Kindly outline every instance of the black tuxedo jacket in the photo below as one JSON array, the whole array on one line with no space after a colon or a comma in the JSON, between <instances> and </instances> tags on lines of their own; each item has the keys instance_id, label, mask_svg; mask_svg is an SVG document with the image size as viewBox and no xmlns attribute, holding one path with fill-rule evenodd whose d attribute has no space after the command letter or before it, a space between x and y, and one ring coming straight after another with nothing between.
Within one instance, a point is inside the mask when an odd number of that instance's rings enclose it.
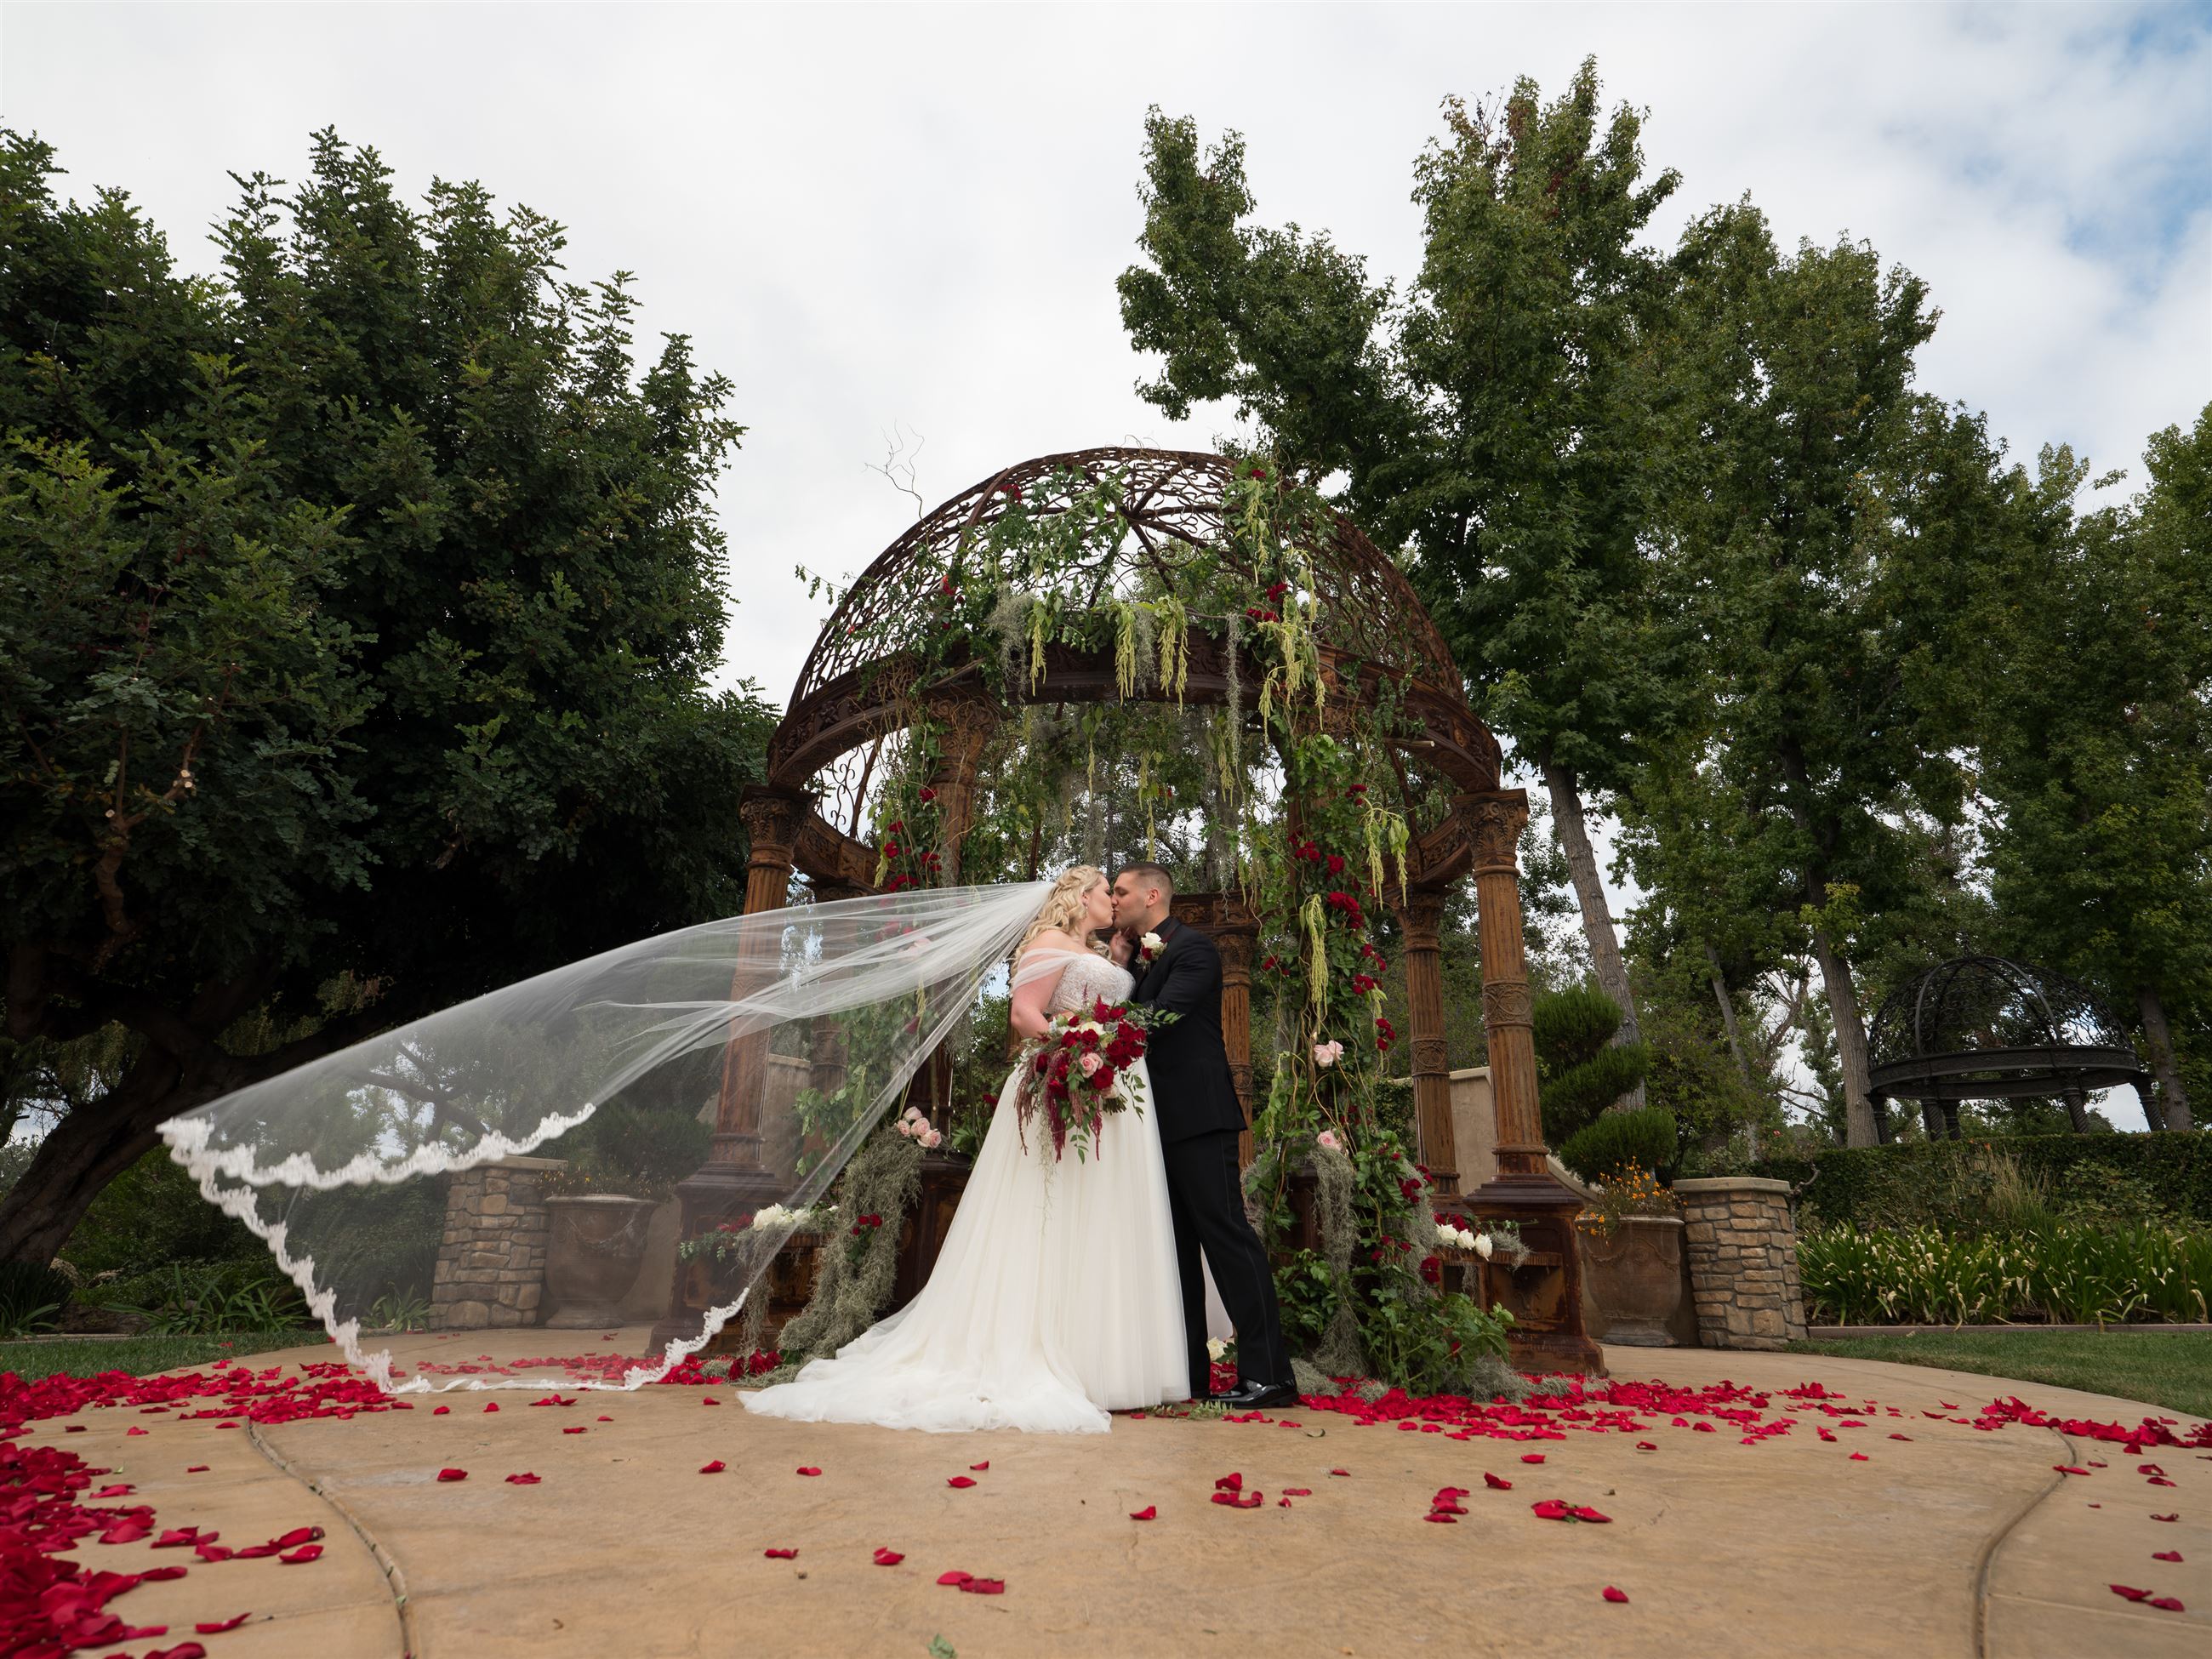
<instances>
[{"instance_id":1,"label":"black tuxedo jacket","mask_svg":"<svg viewBox=\"0 0 2212 1659\"><path fill-rule=\"evenodd\" d=\"M1162 947L1150 964L1139 964L1131 1001L1178 1015L1175 1021L1150 1033L1147 1052L1152 1102L1163 1143L1173 1143L1217 1131L1240 1132L1247 1126L1231 1076L1220 1024L1223 974L1218 950L1206 933L1170 919L1160 924Z\"/></svg>"}]
</instances>

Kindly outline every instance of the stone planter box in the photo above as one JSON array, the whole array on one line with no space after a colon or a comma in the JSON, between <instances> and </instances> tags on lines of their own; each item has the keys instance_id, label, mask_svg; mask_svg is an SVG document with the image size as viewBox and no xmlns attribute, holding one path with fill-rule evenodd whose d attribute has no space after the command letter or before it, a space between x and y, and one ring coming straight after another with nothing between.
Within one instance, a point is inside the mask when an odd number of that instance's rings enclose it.
<instances>
[{"instance_id":1,"label":"stone planter box","mask_svg":"<svg viewBox=\"0 0 2212 1659\"><path fill-rule=\"evenodd\" d=\"M1624 1218L1609 1236L1578 1228L1578 1246L1583 1260L1584 1281L1600 1318L1590 1334L1608 1343L1657 1347L1675 1346L1674 1325L1684 1299L1684 1221L1674 1215Z\"/></svg>"},{"instance_id":2,"label":"stone planter box","mask_svg":"<svg viewBox=\"0 0 2212 1659\"><path fill-rule=\"evenodd\" d=\"M550 1198L545 1203L551 1227L544 1270L546 1299L554 1310L545 1322L550 1328L606 1328L622 1322L622 1304L637 1279L645 1257L647 1231L657 1204L652 1200L609 1195Z\"/></svg>"}]
</instances>

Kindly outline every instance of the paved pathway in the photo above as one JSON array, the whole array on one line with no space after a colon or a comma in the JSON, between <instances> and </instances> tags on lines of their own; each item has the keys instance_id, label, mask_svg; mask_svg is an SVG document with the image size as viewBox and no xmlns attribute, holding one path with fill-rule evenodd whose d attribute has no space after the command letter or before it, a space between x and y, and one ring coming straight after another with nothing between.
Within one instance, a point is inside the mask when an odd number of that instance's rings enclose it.
<instances>
[{"instance_id":1,"label":"paved pathway","mask_svg":"<svg viewBox=\"0 0 2212 1659\"><path fill-rule=\"evenodd\" d=\"M165 1526L218 1527L234 1542L318 1521L329 1531L324 1559L302 1567L233 1561L134 1591L114 1607L137 1626L255 1613L239 1631L204 1638L210 1659L311 1655L319 1659L544 1659L544 1656L924 1656L939 1635L963 1659L1062 1655L1683 1656L1736 1655L2201 1659L2212 1650L2212 1455L2167 1449L2141 1459L2045 1429L1980 1431L1948 1420L2010 1393L2051 1413L2134 1423L2152 1409L2112 1399L1942 1370L1820 1357L1612 1348L1614 1376L1778 1390L1810 1381L1905 1412L1824 1442L1813 1412L1771 1439L1690 1431L1659 1419L1647 1436L1578 1433L1533 1443L1400 1431L1299 1409L1266 1424L1118 1419L1108 1437L930 1436L751 1418L726 1389L648 1389L631 1396L575 1391L573 1407L531 1408L529 1394L444 1396L452 1411L377 1413L228 1431L171 1419L126 1440L132 1413L91 1410L67 1447L132 1481ZM88 1564L130 1571L180 1559L129 1545L82 1548ZM1602 1510L1610 1526L1539 1521L1529 1504L1550 1496ZM1250 1510L1211 1503L1215 1480L1233 1472L1266 1500ZM1455 1525L1425 1524L1433 1492L1471 1487ZM936 1583L950 1569L1006 1581L1002 1595L964 1594ZM2112 1582L2182 1599L2178 1615L2121 1600ZM543 1333L528 1347L471 1335L471 1349L544 1352ZM328 1359L327 1347L249 1362ZM33 1442L58 1441L58 1420L33 1425ZM2146 1461L2177 1484L2151 1487Z\"/></svg>"}]
</instances>

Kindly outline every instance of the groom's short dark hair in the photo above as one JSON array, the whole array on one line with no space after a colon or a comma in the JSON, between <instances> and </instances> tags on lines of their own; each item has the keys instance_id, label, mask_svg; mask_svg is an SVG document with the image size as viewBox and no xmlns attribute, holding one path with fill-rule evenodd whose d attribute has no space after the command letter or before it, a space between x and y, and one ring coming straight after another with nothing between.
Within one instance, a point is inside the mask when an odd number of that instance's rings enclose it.
<instances>
[{"instance_id":1,"label":"groom's short dark hair","mask_svg":"<svg viewBox=\"0 0 2212 1659\"><path fill-rule=\"evenodd\" d=\"M1156 886L1164 899L1172 900L1175 891L1172 878L1164 867L1156 863L1133 863L1124 866L1118 874L1133 877L1140 886Z\"/></svg>"}]
</instances>

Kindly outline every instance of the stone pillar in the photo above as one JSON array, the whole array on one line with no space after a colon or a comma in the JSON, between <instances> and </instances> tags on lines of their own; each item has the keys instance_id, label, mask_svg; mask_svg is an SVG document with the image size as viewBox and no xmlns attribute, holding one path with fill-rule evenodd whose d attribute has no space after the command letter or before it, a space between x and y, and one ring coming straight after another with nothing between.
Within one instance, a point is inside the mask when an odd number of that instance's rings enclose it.
<instances>
[{"instance_id":1,"label":"stone pillar","mask_svg":"<svg viewBox=\"0 0 2212 1659\"><path fill-rule=\"evenodd\" d=\"M679 1239L692 1239L725 1218L776 1200L787 1185L779 1173L764 1166L762 1157L762 1106L767 1076L768 1034L760 1032L731 1037L726 1045L708 1163L676 1188L680 1210ZM757 786L748 788L738 808L750 841L744 915L749 916L784 907L793 872L794 842L811 802L797 793ZM654 1346L697 1335L705 1306L686 1293L696 1283L679 1258L673 1275L667 1316L656 1325L651 1337ZM732 994L737 995L750 980L772 966L776 941L763 933L733 974Z\"/></svg>"},{"instance_id":2,"label":"stone pillar","mask_svg":"<svg viewBox=\"0 0 2212 1659\"><path fill-rule=\"evenodd\" d=\"M1602 1353L1583 1329L1580 1257L1572 1227L1581 1199L1549 1174L1539 1110L1522 914L1517 886L1517 838L1528 818L1525 791L1503 790L1463 795L1457 804L1472 827L1482 959L1484 1014L1496 1121L1498 1175L1470 1195L1470 1206L1480 1220L1514 1221L1531 1254L1517 1267L1497 1260L1482 1269L1482 1294L1487 1303L1504 1306L1514 1314L1513 1363L1523 1370L1604 1374Z\"/></svg>"},{"instance_id":3,"label":"stone pillar","mask_svg":"<svg viewBox=\"0 0 2212 1659\"><path fill-rule=\"evenodd\" d=\"M457 1172L451 1177L444 1231L434 1273L429 1322L433 1329L450 1330L535 1326L542 1320L544 1267L550 1235L543 1185L544 1174L567 1166L561 1158L517 1157Z\"/></svg>"},{"instance_id":4,"label":"stone pillar","mask_svg":"<svg viewBox=\"0 0 2212 1659\"><path fill-rule=\"evenodd\" d=\"M1431 1173L1437 1200L1457 1200L1460 1190L1453 1121L1450 1073L1444 1036L1440 933L1445 896L1440 893L1416 890L1398 910L1403 933L1411 1037L1411 1070L1420 1158Z\"/></svg>"},{"instance_id":5,"label":"stone pillar","mask_svg":"<svg viewBox=\"0 0 2212 1659\"><path fill-rule=\"evenodd\" d=\"M1703 1346L1717 1348L1779 1349L1807 1334L1787 1182L1747 1176L1677 1181L1673 1190L1682 1212L1693 1302Z\"/></svg>"}]
</instances>

